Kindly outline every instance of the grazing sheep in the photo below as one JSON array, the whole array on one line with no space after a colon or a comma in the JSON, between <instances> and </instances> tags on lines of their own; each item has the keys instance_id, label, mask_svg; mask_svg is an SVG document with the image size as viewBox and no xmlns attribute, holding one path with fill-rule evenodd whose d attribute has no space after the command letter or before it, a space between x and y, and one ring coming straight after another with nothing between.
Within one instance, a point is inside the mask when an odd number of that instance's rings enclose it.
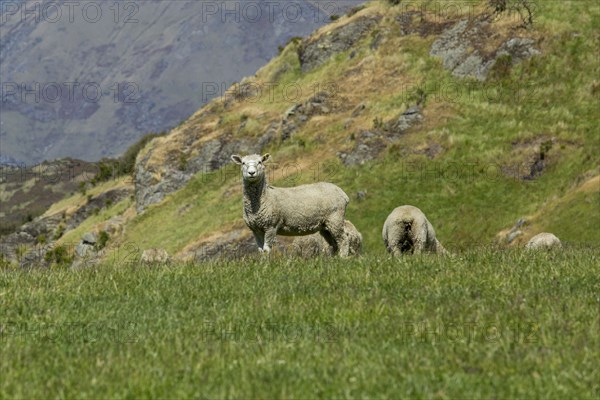
<instances>
[{"instance_id":1,"label":"grazing sheep","mask_svg":"<svg viewBox=\"0 0 600 400\"><path fill-rule=\"evenodd\" d=\"M306 236L298 237L292 243L293 254L303 257L314 257L320 255L331 255L334 253L333 248L323 237L321 234L318 233ZM362 251L362 236L353 224L348 220L346 219L344 229L349 245L349 255L359 255Z\"/></svg>"},{"instance_id":2,"label":"grazing sheep","mask_svg":"<svg viewBox=\"0 0 600 400\"><path fill-rule=\"evenodd\" d=\"M555 248L561 248L562 246L561 241L554 235L550 233L545 232L536 235L529 240L525 247L528 249L544 249L549 250Z\"/></svg>"},{"instance_id":3,"label":"grazing sheep","mask_svg":"<svg viewBox=\"0 0 600 400\"><path fill-rule=\"evenodd\" d=\"M443 254L448 253L436 238L434 229L422 211L414 206L404 205L393 210L384 223L382 234L383 240L388 251L395 256L399 256L403 253L410 253L419 254L424 251Z\"/></svg>"},{"instance_id":4,"label":"grazing sheep","mask_svg":"<svg viewBox=\"0 0 600 400\"><path fill-rule=\"evenodd\" d=\"M230 157L236 164L241 165L243 181L243 214L244 220L253 233L260 252L269 253L277 234L288 236L303 236L319 232L341 257L349 256L349 245L344 232L345 211L350 199L343 190L334 184L323 182L289 188L279 188L268 185L265 173L264 163L270 159L270 154L262 155L249 155L242 158L238 154Z\"/></svg>"}]
</instances>

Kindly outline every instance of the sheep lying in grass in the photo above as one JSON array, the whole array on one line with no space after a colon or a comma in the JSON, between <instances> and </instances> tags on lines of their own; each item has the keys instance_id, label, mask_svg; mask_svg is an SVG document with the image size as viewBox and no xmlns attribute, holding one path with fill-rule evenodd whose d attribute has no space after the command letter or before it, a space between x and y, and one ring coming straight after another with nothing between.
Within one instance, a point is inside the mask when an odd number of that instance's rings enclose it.
<instances>
[{"instance_id":1,"label":"sheep lying in grass","mask_svg":"<svg viewBox=\"0 0 600 400\"><path fill-rule=\"evenodd\" d=\"M525 247L528 249L544 249L549 250L555 248L561 248L562 246L561 241L554 235L550 233L545 232L534 236L528 242Z\"/></svg>"},{"instance_id":2,"label":"sheep lying in grass","mask_svg":"<svg viewBox=\"0 0 600 400\"><path fill-rule=\"evenodd\" d=\"M323 182L289 188L279 188L268 185L264 165L270 158L269 154L262 155L250 155L243 157L232 154L231 158L236 164L241 165L243 181L243 216L246 223L253 233L260 252L269 253L277 234L288 236L299 236L308 235L319 232L334 249L335 253L345 257L349 255L349 245L344 232L345 212L349 199L345 192L336 185Z\"/></svg>"},{"instance_id":3,"label":"sheep lying in grass","mask_svg":"<svg viewBox=\"0 0 600 400\"><path fill-rule=\"evenodd\" d=\"M317 233L311 235L295 238L292 244L293 254L303 257L314 257L320 255L333 255L334 251L333 247L325 240L321 234ZM362 251L362 236L353 224L348 220L346 219L344 229L349 246L349 255L359 255Z\"/></svg>"},{"instance_id":4,"label":"sheep lying in grass","mask_svg":"<svg viewBox=\"0 0 600 400\"><path fill-rule=\"evenodd\" d=\"M414 206L404 205L393 210L384 223L382 234L383 240L388 251L395 256L399 256L403 253L410 253L419 254L424 251L442 254L448 253L436 238L434 229L422 211Z\"/></svg>"}]
</instances>

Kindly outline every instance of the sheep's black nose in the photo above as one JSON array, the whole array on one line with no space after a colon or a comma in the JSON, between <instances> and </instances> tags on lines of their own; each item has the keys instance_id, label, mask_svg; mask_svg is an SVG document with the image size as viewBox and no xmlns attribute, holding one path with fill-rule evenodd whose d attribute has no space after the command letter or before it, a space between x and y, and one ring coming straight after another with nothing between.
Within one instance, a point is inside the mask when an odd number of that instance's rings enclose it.
<instances>
[{"instance_id":1,"label":"sheep's black nose","mask_svg":"<svg viewBox=\"0 0 600 400\"><path fill-rule=\"evenodd\" d=\"M255 175L255 171L249 171L249 175L254 176Z\"/></svg>"}]
</instances>

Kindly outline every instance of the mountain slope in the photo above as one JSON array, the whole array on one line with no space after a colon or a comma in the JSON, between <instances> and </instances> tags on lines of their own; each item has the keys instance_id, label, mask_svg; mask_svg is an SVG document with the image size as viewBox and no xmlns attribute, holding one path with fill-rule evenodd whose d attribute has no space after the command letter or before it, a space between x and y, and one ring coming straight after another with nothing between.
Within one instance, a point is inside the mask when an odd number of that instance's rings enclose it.
<instances>
[{"instance_id":1,"label":"mountain slope","mask_svg":"<svg viewBox=\"0 0 600 400\"><path fill-rule=\"evenodd\" d=\"M477 8L442 16L423 7L419 12L377 1L363 10L329 24L302 41L294 41L252 77L231 88L229 94L206 105L168 135L151 141L138 155L135 174L135 202L108 209L103 218L108 220L119 214L127 215L120 230L109 238L107 256L119 262L135 260L144 249L161 247L180 259L199 260L217 254L253 251L241 215L241 186L238 168L227 162L232 152L271 151L274 161L269 170L271 183L282 186L325 180L339 184L352 198L346 215L364 235L366 252L383 253L380 228L391 209L402 204L416 205L426 213L444 246L452 251L481 246L508 244L497 234L524 216L537 214L526 236L548 228L570 246L600 241L597 185L589 184L582 199L578 186L598 175L597 80L599 69L595 49L599 9L593 2L547 3L537 11L533 27L525 27L519 14L493 14L483 1ZM77 243L86 230L102 230L97 217L83 228L67 232L56 244ZM555 198L564 200L542 212Z\"/></svg>"},{"instance_id":2,"label":"mountain slope","mask_svg":"<svg viewBox=\"0 0 600 400\"><path fill-rule=\"evenodd\" d=\"M240 77L252 73L277 53L277 47L292 37L306 34L329 21L329 12L341 12L359 1L328 2L328 8L302 0L293 2L294 8L286 14L283 7L262 0L249 7L246 3L186 1L98 2L71 2L44 0L39 2L3 2L0 26L0 71L2 78L2 100L0 114L0 154L28 164L65 157L94 161L121 153L143 134L163 131L176 125Z\"/></svg>"}]
</instances>

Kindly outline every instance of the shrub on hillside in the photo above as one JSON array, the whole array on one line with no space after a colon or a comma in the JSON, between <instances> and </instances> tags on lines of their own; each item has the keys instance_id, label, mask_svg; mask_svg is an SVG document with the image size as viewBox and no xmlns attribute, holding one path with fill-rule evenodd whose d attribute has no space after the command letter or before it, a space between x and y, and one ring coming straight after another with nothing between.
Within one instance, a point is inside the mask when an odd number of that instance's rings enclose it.
<instances>
[{"instance_id":1,"label":"shrub on hillside","mask_svg":"<svg viewBox=\"0 0 600 400\"><path fill-rule=\"evenodd\" d=\"M69 254L68 249L64 246L60 245L55 247L49 251L45 255L45 261L50 264L56 266L63 267L67 267L71 264L73 260L73 256Z\"/></svg>"},{"instance_id":2,"label":"shrub on hillside","mask_svg":"<svg viewBox=\"0 0 600 400\"><path fill-rule=\"evenodd\" d=\"M528 0L488 0L488 4L495 14L507 13L515 12L519 14L524 25L528 27L533 25L534 9L535 5Z\"/></svg>"},{"instance_id":3,"label":"shrub on hillside","mask_svg":"<svg viewBox=\"0 0 600 400\"><path fill-rule=\"evenodd\" d=\"M147 143L157 137L163 136L165 132L160 133L150 133L145 135L127 149L123 155L116 159L106 158L100 161L97 166L98 170L91 182L94 186L98 183L107 181L111 179L133 173L137 156L141 150L145 147Z\"/></svg>"}]
</instances>

